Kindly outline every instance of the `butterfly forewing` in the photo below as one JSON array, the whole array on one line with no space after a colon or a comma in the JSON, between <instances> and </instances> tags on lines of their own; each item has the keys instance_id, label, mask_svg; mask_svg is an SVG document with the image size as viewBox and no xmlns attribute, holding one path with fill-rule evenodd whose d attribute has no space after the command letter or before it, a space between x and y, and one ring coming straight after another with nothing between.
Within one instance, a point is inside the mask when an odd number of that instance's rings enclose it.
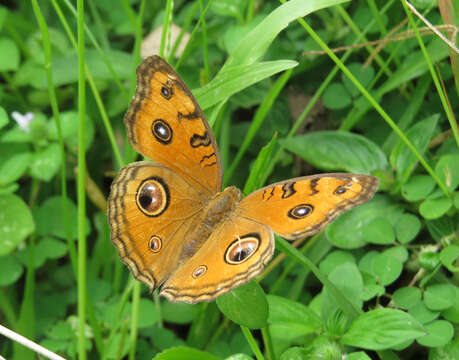
<instances>
[{"instance_id":1,"label":"butterfly forewing","mask_svg":"<svg viewBox=\"0 0 459 360\"><path fill-rule=\"evenodd\" d=\"M335 173L337 174L325 174L296 178L270 185L254 192L242 200L238 211L239 215L265 224L278 234L288 239L294 239L311 235L319 231L343 212L367 201L374 195L378 185L378 179L372 176L355 174Z\"/></svg>"},{"instance_id":2,"label":"butterfly forewing","mask_svg":"<svg viewBox=\"0 0 459 360\"><path fill-rule=\"evenodd\" d=\"M137 87L135 95L125 116L125 122L128 132L129 140L136 151L169 167L202 192L211 194L221 190L221 181L222 175L221 160L214 137L201 109L191 93L171 66L157 56L153 56L144 60L137 69Z\"/></svg>"}]
</instances>

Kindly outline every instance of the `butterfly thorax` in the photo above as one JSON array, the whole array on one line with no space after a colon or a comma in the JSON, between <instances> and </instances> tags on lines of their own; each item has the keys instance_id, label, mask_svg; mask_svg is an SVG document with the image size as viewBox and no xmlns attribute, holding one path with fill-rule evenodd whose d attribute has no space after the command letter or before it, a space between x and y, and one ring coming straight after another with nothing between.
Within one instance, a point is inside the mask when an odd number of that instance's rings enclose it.
<instances>
[{"instance_id":1,"label":"butterfly thorax","mask_svg":"<svg viewBox=\"0 0 459 360\"><path fill-rule=\"evenodd\" d=\"M218 225L224 223L225 219L229 217L238 203L239 203L242 197L241 191L235 187L231 186L224 189L224 191L218 193L212 198L210 200L203 210L202 214L196 222L197 226L195 231L191 232L190 237L187 243L184 247L181 256L181 260L189 258L195 254L201 247L215 230Z\"/></svg>"}]
</instances>

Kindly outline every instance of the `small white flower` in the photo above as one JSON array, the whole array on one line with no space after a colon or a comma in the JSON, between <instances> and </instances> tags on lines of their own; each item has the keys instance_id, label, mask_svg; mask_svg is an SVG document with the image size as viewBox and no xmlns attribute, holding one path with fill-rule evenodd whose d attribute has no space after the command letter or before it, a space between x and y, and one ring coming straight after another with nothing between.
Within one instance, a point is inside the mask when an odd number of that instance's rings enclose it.
<instances>
[{"instance_id":1,"label":"small white flower","mask_svg":"<svg viewBox=\"0 0 459 360\"><path fill-rule=\"evenodd\" d=\"M15 111L11 113L12 118L17 122L21 130L22 130L28 133L30 132L29 125L32 120L33 120L34 116L33 112L29 112L23 115L20 113Z\"/></svg>"}]
</instances>

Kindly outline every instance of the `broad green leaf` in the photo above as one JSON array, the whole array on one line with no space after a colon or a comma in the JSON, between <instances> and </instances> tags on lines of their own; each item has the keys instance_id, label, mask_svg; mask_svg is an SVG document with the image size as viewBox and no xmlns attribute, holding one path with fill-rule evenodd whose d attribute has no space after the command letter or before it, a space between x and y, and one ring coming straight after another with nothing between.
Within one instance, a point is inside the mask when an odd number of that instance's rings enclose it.
<instances>
[{"instance_id":1,"label":"broad green leaf","mask_svg":"<svg viewBox=\"0 0 459 360\"><path fill-rule=\"evenodd\" d=\"M424 200L421 204L419 208L419 212L424 218L429 220L434 219L440 218L442 216L451 208L453 203L451 199L446 197L439 197L441 198L428 199Z\"/></svg>"},{"instance_id":2,"label":"broad green leaf","mask_svg":"<svg viewBox=\"0 0 459 360\"><path fill-rule=\"evenodd\" d=\"M2 129L9 121L8 115L7 114L5 110L1 105L0 107L0 129Z\"/></svg>"},{"instance_id":3,"label":"broad green leaf","mask_svg":"<svg viewBox=\"0 0 459 360\"><path fill-rule=\"evenodd\" d=\"M382 285L386 286L392 283L397 280L401 273L403 269L403 263L397 259L389 255L383 253L378 255L373 259L372 268L372 273L377 276Z\"/></svg>"},{"instance_id":4,"label":"broad green leaf","mask_svg":"<svg viewBox=\"0 0 459 360\"><path fill-rule=\"evenodd\" d=\"M327 275L331 273L335 267L345 263L351 263L355 264L355 259L351 253L347 251L336 250L332 252L320 263L319 268L321 272L325 275Z\"/></svg>"},{"instance_id":5,"label":"broad green leaf","mask_svg":"<svg viewBox=\"0 0 459 360\"><path fill-rule=\"evenodd\" d=\"M442 250L440 254L440 260L442 263L449 271L454 272L459 272L459 246L457 245L449 245L442 249Z\"/></svg>"},{"instance_id":6,"label":"broad green leaf","mask_svg":"<svg viewBox=\"0 0 459 360\"><path fill-rule=\"evenodd\" d=\"M400 243L405 244L409 243L416 237L419 232L421 228L421 222L417 216L408 213L404 213L406 214L401 215L395 226L395 231L397 239Z\"/></svg>"},{"instance_id":7,"label":"broad green leaf","mask_svg":"<svg viewBox=\"0 0 459 360\"><path fill-rule=\"evenodd\" d=\"M204 86L192 92L203 110L207 109L221 101L249 86L282 71L295 67L299 63L289 60L280 60L278 61L263 62L229 68L224 72L220 72L211 82Z\"/></svg>"},{"instance_id":8,"label":"broad green leaf","mask_svg":"<svg viewBox=\"0 0 459 360\"><path fill-rule=\"evenodd\" d=\"M406 310L411 308L418 304L421 300L422 294L419 288L413 287L401 287L394 292L392 299L398 307Z\"/></svg>"},{"instance_id":9,"label":"broad green leaf","mask_svg":"<svg viewBox=\"0 0 459 360\"><path fill-rule=\"evenodd\" d=\"M377 195L368 203L346 212L341 215L331 224L325 228L326 235L330 242L336 246L347 249L353 249L361 247L367 244L367 239L364 235L365 227L374 219L380 217L384 217L390 221L393 226L403 212L402 208L388 197Z\"/></svg>"},{"instance_id":10,"label":"broad green leaf","mask_svg":"<svg viewBox=\"0 0 459 360\"><path fill-rule=\"evenodd\" d=\"M459 359L459 338L455 337L451 342L442 347L435 347L430 349L429 354L429 360L455 360Z\"/></svg>"},{"instance_id":11,"label":"broad green leaf","mask_svg":"<svg viewBox=\"0 0 459 360\"><path fill-rule=\"evenodd\" d=\"M268 324L276 326L276 332L285 339L291 339L293 334L286 331L290 328L294 333L294 337L302 336L316 331L320 328L321 324L320 320L317 315L310 308L303 304L281 297L272 295L268 295L267 298L269 306L269 311ZM278 331L283 328L285 332Z\"/></svg>"},{"instance_id":12,"label":"broad green leaf","mask_svg":"<svg viewBox=\"0 0 459 360\"><path fill-rule=\"evenodd\" d=\"M348 70L354 75L361 85L365 87L369 85L371 81L374 77L374 69L370 66L364 66L360 63L352 63L347 66ZM342 74L341 77L344 85L353 98L361 93L360 92L353 83L346 75Z\"/></svg>"},{"instance_id":13,"label":"broad green leaf","mask_svg":"<svg viewBox=\"0 0 459 360\"><path fill-rule=\"evenodd\" d=\"M209 353L189 347L182 346L184 347L177 347L166 350L155 356L152 360L181 360L185 359L190 360L221 360L221 359Z\"/></svg>"},{"instance_id":14,"label":"broad green leaf","mask_svg":"<svg viewBox=\"0 0 459 360\"><path fill-rule=\"evenodd\" d=\"M444 310L452 306L457 301L456 294L456 290L454 285L448 284L436 284L427 287L424 296L424 302L427 307L431 310L437 311Z\"/></svg>"},{"instance_id":15,"label":"broad green leaf","mask_svg":"<svg viewBox=\"0 0 459 360\"><path fill-rule=\"evenodd\" d=\"M271 159L272 152L274 151L277 139L277 134L275 133L269 143L262 148L253 165L248 178L243 189L243 193L248 194L259 188L263 187L263 181L266 177L265 174L268 164Z\"/></svg>"},{"instance_id":16,"label":"broad green leaf","mask_svg":"<svg viewBox=\"0 0 459 360\"><path fill-rule=\"evenodd\" d=\"M439 118L439 114L435 114L416 123L406 131L406 135L422 156L427 148L429 142L433 135ZM402 184L406 182L411 173L414 169L418 160L409 148L400 140L398 144L394 148L390 156L390 161L392 165L396 170L397 174L397 178Z\"/></svg>"},{"instance_id":17,"label":"broad green leaf","mask_svg":"<svg viewBox=\"0 0 459 360\"><path fill-rule=\"evenodd\" d=\"M429 310L425 305L424 302L418 302L415 306L411 307L408 311L410 315L411 315L418 321L423 324L429 323L438 317L440 313Z\"/></svg>"},{"instance_id":18,"label":"broad green leaf","mask_svg":"<svg viewBox=\"0 0 459 360\"><path fill-rule=\"evenodd\" d=\"M343 109L350 105L352 100L350 95L345 87L340 83L331 83L324 92L322 98L324 106L330 109L335 110Z\"/></svg>"},{"instance_id":19,"label":"broad green leaf","mask_svg":"<svg viewBox=\"0 0 459 360\"><path fill-rule=\"evenodd\" d=\"M0 164L0 187L3 187L14 182L20 178L26 171L30 163L32 158L32 154L26 150L22 151L14 151L15 144L5 144L0 144L0 151L2 152L2 156ZM10 150L6 150L9 146Z\"/></svg>"},{"instance_id":20,"label":"broad green leaf","mask_svg":"<svg viewBox=\"0 0 459 360\"><path fill-rule=\"evenodd\" d=\"M21 198L13 194L0 196L0 256L6 255L10 253L35 230L35 224L31 213L28 207Z\"/></svg>"},{"instance_id":21,"label":"broad green leaf","mask_svg":"<svg viewBox=\"0 0 459 360\"><path fill-rule=\"evenodd\" d=\"M362 304L363 284L363 279L357 267L354 263L345 263L334 268L332 272L328 276L329 280L337 287L346 298L354 304L356 308L361 308ZM336 299L329 294L327 287L324 287L322 309L322 319L328 319L337 309L338 305Z\"/></svg>"},{"instance_id":22,"label":"broad green leaf","mask_svg":"<svg viewBox=\"0 0 459 360\"><path fill-rule=\"evenodd\" d=\"M346 360L371 360L371 359L365 352L361 351L357 352L355 352L351 353L346 356Z\"/></svg>"},{"instance_id":23,"label":"broad green leaf","mask_svg":"<svg viewBox=\"0 0 459 360\"><path fill-rule=\"evenodd\" d=\"M211 6L210 10L219 15L233 17L242 22L244 13L247 3L246 1L242 0L218 0L220 1L213 2Z\"/></svg>"},{"instance_id":24,"label":"broad green leaf","mask_svg":"<svg viewBox=\"0 0 459 360\"><path fill-rule=\"evenodd\" d=\"M402 185L401 192L402 196L407 200L412 202L417 201L424 199L432 192L435 187L436 183L434 179L430 176L426 175L414 175L406 182Z\"/></svg>"},{"instance_id":25,"label":"broad green leaf","mask_svg":"<svg viewBox=\"0 0 459 360\"><path fill-rule=\"evenodd\" d=\"M424 336L415 340L421 345L429 347L436 347L443 346L449 343L453 337L454 333L454 329L451 323L447 321L443 320L437 320L429 324L425 325L425 328L429 335Z\"/></svg>"},{"instance_id":26,"label":"broad green leaf","mask_svg":"<svg viewBox=\"0 0 459 360\"><path fill-rule=\"evenodd\" d=\"M72 200L68 198L64 201L60 196L54 196L46 199L42 205L33 213L37 224L37 234L42 235L52 235L64 239L69 235L71 239L75 239L77 236L77 209ZM85 228L87 236L90 233L91 227L89 220L87 218L86 221Z\"/></svg>"},{"instance_id":27,"label":"broad green leaf","mask_svg":"<svg viewBox=\"0 0 459 360\"><path fill-rule=\"evenodd\" d=\"M12 284L16 282L23 273L23 267L17 259L14 256L9 255L5 256L0 256L0 286L7 286Z\"/></svg>"},{"instance_id":28,"label":"broad green leaf","mask_svg":"<svg viewBox=\"0 0 459 360\"><path fill-rule=\"evenodd\" d=\"M3 72L14 70L17 70L19 65L19 51L17 46L14 41L7 37L0 37L0 54L3 54L0 58L0 71Z\"/></svg>"},{"instance_id":29,"label":"broad green leaf","mask_svg":"<svg viewBox=\"0 0 459 360\"><path fill-rule=\"evenodd\" d=\"M33 154L30 166L30 175L35 178L45 181L50 181L56 174L60 168L61 164L62 157L59 145L56 143L51 143L45 149L40 150Z\"/></svg>"},{"instance_id":30,"label":"broad green leaf","mask_svg":"<svg viewBox=\"0 0 459 360\"><path fill-rule=\"evenodd\" d=\"M403 263L408 260L409 256L408 250L404 246L398 245L400 246L394 246L384 250L383 254L385 254L393 257L397 260Z\"/></svg>"},{"instance_id":31,"label":"broad green leaf","mask_svg":"<svg viewBox=\"0 0 459 360\"><path fill-rule=\"evenodd\" d=\"M385 245L389 245L395 243L395 237L393 227L389 220L383 217L376 217L365 226L363 230L363 235L367 242L372 244Z\"/></svg>"},{"instance_id":32,"label":"broad green leaf","mask_svg":"<svg viewBox=\"0 0 459 360\"><path fill-rule=\"evenodd\" d=\"M291 0L281 5L274 10L241 41L226 62L220 72L225 72L230 68L235 66L253 64L262 57L270 45L281 31L288 26L289 23L314 11L344 2L343 0L313 0L309 1L297 0Z\"/></svg>"},{"instance_id":33,"label":"broad green leaf","mask_svg":"<svg viewBox=\"0 0 459 360\"><path fill-rule=\"evenodd\" d=\"M459 301L456 301L452 306L447 309L442 311L441 314L445 319L455 323L455 324L459 324ZM459 299L459 287L455 286L456 295L456 299Z\"/></svg>"},{"instance_id":34,"label":"broad green leaf","mask_svg":"<svg viewBox=\"0 0 459 360\"><path fill-rule=\"evenodd\" d=\"M279 140L282 145L319 169L329 171L342 170L350 172L369 174L371 172L377 170L385 169L387 165L386 157L379 147L374 143L361 135L339 131L318 131L302 135L296 136L289 139Z\"/></svg>"},{"instance_id":35,"label":"broad green leaf","mask_svg":"<svg viewBox=\"0 0 459 360\"><path fill-rule=\"evenodd\" d=\"M67 54L58 56L53 56L52 72L54 87L75 83L78 81L78 55L72 52ZM30 85L38 89L48 89L48 84L44 67L32 59L23 62L13 78L18 86ZM126 52L115 50L106 50L105 54L120 79L128 79L132 74L132 56ZM85 53L85 61L92 75L97 79L112 80L112 75L101 58L98 51L89 49Z\"/></svg>"},{"instance_id":36,"label":"broad green leaf","mask_svg":"<svg viewBox=\"0 0 459 360\"><path fill-rule=\"evenodd\" d=\"M371 350L380 350L389 349L403 342L411 339L415 339L426 334L425 330L420 323L407 313L399 310L385 308L369 311L363 314L354 321L346 333L341 339L343 344Z\"/></svg>"},{"instance_id":37,"label":"broad green leaf","mask_svg":"<svg viewBox=\"0 0 459 360\"><path fill-rule=\"evenodd\" d=\"M187 324L193 321L198 315L200 310L198 305L192 305L184 303L172 303L168 301L161 302L161 315L165 321L173 323L182 324Z\"/></svg>"},{"instance_id":38,"label":"broad green leaf","mask_svg":"<svg viewBox=\"0 0 459 360\"><path fill-rule=\"evenodd\" d=\"M262 288L258 283L253 281L238 287L228 293L218 297L216 302L220 310L224 315L237 324L246 326L251 329L258 329L266 326L269 312L268 303Z\"/></svg>"},{"instance_id":39,"label":"broad green leaf","mask_svg":"<svg viewBox=\"0 0 459 360\"><path fill-rule=\"evenodd\" d=\"M449 155L442 156L437 163L435 167L435 171L442 181L448 188L450 190L455 190L459 185L459 154L447 154Z\"/></svg>"}]
</instances>

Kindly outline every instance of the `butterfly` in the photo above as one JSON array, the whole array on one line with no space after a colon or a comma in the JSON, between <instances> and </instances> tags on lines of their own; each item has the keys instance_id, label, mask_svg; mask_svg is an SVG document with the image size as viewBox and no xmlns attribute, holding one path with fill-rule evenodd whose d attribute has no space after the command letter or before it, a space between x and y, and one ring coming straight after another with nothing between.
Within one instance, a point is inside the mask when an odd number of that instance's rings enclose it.
<instances>
[{"instance_id":1,"label":"butterfly","mask_svg":"<svg viewBox=\"0 0 459 360\"><path fill-rule=\"evenodd\" d=\"M295 239L311 235L319 231L344 211L370 200L378 187L378 180L373 176L343 173L325 174L294 178L264 187L243 198L240 190L232 185L222 190L222 165L216 141L200 107L190 91L170 65L158 56L150 56L137 67L137 88L124 119L130 143L136 151L154 161L134 162L123 168L112 184L108 204L108 216L113 244L117 247L121 260L126 264L135 278L144 283L152 290L160 288L159 294L171 301L192 303L210 301L257 276L273 255L275 246L273 232L287 239Z\"/></svg>"}]
</instances>

